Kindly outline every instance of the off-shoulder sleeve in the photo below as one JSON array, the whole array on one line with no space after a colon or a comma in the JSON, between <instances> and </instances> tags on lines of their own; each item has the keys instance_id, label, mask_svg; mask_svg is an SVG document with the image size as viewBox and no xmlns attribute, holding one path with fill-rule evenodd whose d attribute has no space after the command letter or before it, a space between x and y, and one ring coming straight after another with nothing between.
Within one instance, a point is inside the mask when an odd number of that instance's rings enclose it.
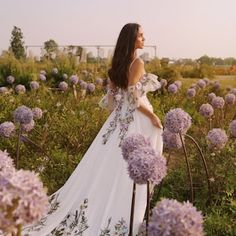
<instances>
[{"instance_id":1,"label":"off-shoulder sleeve","mask_svg":"<svg viewBox=\"0 0 236 236\"><path fill-rule=\"evenodd\" d=\"M143 87L143 90L146 92L156 91L156 90L161 88L161 84L158 80L158 77L156 75L149 73L144 75L143 75L142 79L141 79Z\"/></svg>"},{"instance_id":2,"label":"off-shoulder sleeve","mask_svg":"<svg viewBox=\"0 0 236 236\"><path fill-rule=\"evenodd\" d=\"M101 100L100 100L98 104L101 108L106 109L113 110L114 108L114 104L115 106L114 101L115 91L111 89L108 89L107 94L103 96Z\"/></svg>"}]
</instances>

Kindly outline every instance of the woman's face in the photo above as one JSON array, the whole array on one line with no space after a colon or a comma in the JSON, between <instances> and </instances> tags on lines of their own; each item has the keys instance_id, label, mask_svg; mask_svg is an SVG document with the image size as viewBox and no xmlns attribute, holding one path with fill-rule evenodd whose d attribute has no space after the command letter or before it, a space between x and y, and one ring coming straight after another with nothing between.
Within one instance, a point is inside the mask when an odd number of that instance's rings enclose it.
<instances>
[{"instance_id":1,"label":"woman's face","mask_svg":"<svg viewBox=\"0 0 236 236\"><path fill-rule=\"evenodd\" d=\"M142 49L144 47L144 43L145 39L143 33L143 31L141 27L139 27L135 43L135 49Z\"/></svg>"}]
</instances>

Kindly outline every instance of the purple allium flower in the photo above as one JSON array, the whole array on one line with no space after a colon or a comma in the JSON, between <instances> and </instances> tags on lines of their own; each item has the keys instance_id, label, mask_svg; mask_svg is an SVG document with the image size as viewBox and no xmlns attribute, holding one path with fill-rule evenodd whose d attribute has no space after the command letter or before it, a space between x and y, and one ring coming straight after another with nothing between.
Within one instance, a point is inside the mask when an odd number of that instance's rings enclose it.
<instances>
[{"instance_id":1,"label":"purple allium flower","mask_svg":"<svg viewBox=\"0 0 236 236\"><path fill-rule=\"evenodd\" d=\"M56 75L57 73L58 75L58 69L57 68L53 68L52 70L52 74Z\"/></svg>"},{"instance_id":2,"label":"purple allium flower","mask_svg":"<svg viewBox=\"0 0 236 236\"><path fill-rule=\"evenodd\" d=\"M190 98L195 97L196 93L196 90L193 88L189 88L187 91L187 97Z\"/></svg>"},{"instance_id":3,"label":"purple allium flower","mask_svg":"<svg viewBox=\"0 0 236 236\"><path fill-rule=\"evenodd\" d=\"M221 86L219 81L215 81L213 84L213 88L216 90L220 89Z\"/></svg>"},{"instance_id":4,"label":"purple allium flower","mask_svg":"<svg viewBox=\"0 0 236 236\"><path fill-rule=\"evenodd\" d=\"M236 88L232 88L230 91L230 93L234 94L236 97Z\"/></svg>"},{"instance_id":5,"label":"purple allium flower","mask_svg":"<svg viewBox=\"0 0 236 236\"><path fill-rule=\"evenodd\" d=\"M146 184L148 180L149 181L155 185L160 183L161 181L166 175L167 170L166 165L166 161L163 157L156 154L154 150L151 146L147 146L139 149L135 149L130 155L129 159L128 160L128 172L130 177L135 183L140 184Z\"/></svg>"},{"instance_id":6,"label":"purple allium flower","mask_svg":"<svg viewBox=\"0 0 236 236\"><path fill-rule=\"evenodd\" d=\"M36 107L32 109L33 114L33 118L37 120L42 118L43 113L41 109L37 107Z\"/></svg>"},{"instance_id":7,"label":"purple allium flower","mask_svg":"<svg viewBox=\"0 0 236 236\"><path fill-rule=\"evenodd\" d=\"M203 104L200 106L199 113L203 116L207 118L211 117L214 113L214 110L212 106L208 103L204 104Z\"/></svg>"},{"instance_id":8,"label":"purple allium flower","mask_svg":"<svg viewBox=\"0 0 236 236\"><path fill-rule=\"evenodd\" d=\"M231 133L233 137L236 137L236 120L234 120L230 123L229 128Z\"/></svg>"},{"instance_id":9,"label":"purple allium flower","mask_svg":"<svg viewBox=\"0 0 236 236\"><path fill-rule=\"evenodd\" d=\"M176 94L178 92L178 88L177 85L173 84L170 84L168 87L168 92L173 93L171 94Z\"/></svg>"},{"instance_id":10,"label":"purple allium flower","mask_svg":"<svg viewBox=\"0 0 236 236\"><path fill-rule=\"evenodd\" d=\"M68 79L68 76L65 72L62 77L64 80Z\"/></svg>"},{"instance_id":11,"label":"purple allium flower","mask_svg":"<svg viewBox=\"0 0 236 236\"><path fill-rule=\"evenodd\" d=\"M9 75L6 79L7 83L12 84L14 83L15 79L13 76Z\"/></svg>"},{"instance_id":12,"label":"purple allium flower","mask_svg":"<svg viewBox=\"0 0 236 236\"><path fill-rule=\"evenodd\" d=\"M47 212L49 204L48 203L48 198L42 184L37 175L33 172L22 170L20 170L15 172L15 173L10 180L11 186L9 189L9 195L12 194L12 199L18 199L18 205L16 209L13 214L14 218L16 224L31 224L37 221Z\"/></svg>"},{"instance_id":13,"label":"purple allium flower","mask_svg":"<svg viewBox=\"0 0 236 236\"><path fill-rule=\"evenodd\" d=\"M180 89L182 85L182 82L179 80L175 81L174 84L178 87L176 88Z\"/></svg>"},{"instance_id":14,"label":"purple allium flower","mask_svg":"<svg viewBox=\"0 0 236 236\"><path fill-rule=\"evenodd\" d=\"M44 74L39 74L39 78L38 76L39 80L44 81L46 81L47 78L46 77Z\"/></svg>"},{"instance_id":15,"label":"purple allium flower","mask_svg":"<svg viewBox=\"0 0 236 236\"><path fill-rule=\"evenodd\" d=\"M227 105L233 105L234 104L236 100L236 96L232 93L230 93L225 96L225 101Z\"/></svg>"},{"instance_id":16,"label":"purple allium flower","mask_svg":"<svg viewBox=\"0 0 236 236\"><path fill-rule=\"evenodd\" d=\"M165 236L169 235L182 236L204 236L203 223L203 217L200 211L197 210L191 203L187 202L181 203L175 200L168 199L164 199L157 203L156 207L152 211L152 217L151 217L148 229L149 236Z\"/></svg>"},{"instance_id":17,"label":"purple allium flower","mask_svg":"<svg viewBox=\"0 0 236 236\"><path fill-rule=\"evenodd\" d=\"M163 141L164 147L171 150L174 149L180 149L182 146L181 140L179 134L170 132L166 127L163 132Z\"/></svg>"},{"instance_id":18,"label":"purple allium flower","mask_svg":"<svg viewBox=\"0 0 236 236\"><path fill-rule=\"evenodd\" d=\"M214 98L216 97L216 94L212 92L213 93L208 94L208 100L211 102L213 99Z\"/></svg>"},{"instance_id":19,"label":"purple allium flower","mask_svg":"<svg viewBox=\"0 0 236 236\"><path fill-rule=\"evenodd\" d=\"M19 84L19 86L18 84L15 88L16 93L19 94L24 94L26 91L26 89L24 85Z\"/></svg>"},{"instance_id":20,"label":"purple allium flower","mask_svg":"<svg viewBox=\"0 0 236 236\"><path fill-rule=\"evenodd\" d=\"M29 132L33 129L35 125L35 121L33 120L30 121L32 122L25 124L21 124L21 127L24 132Z\"/></svg>"},{"instance_id":21,"label":"purple allium flower","mask_svg":"<svg viewBox=\"0 0 236 236\"><path fill-rule=\"evenodd\" d=\"M225 102L223 98L218 96L214 98L213 98L211 103L214 108L219 109L223 109L223 108L225 104Z\"/></svg>"},{"instance_id":22,"label":"purple allium flower","mask_svg":"<svg viewBox=\"0 0 236 236\"><path fill-rule=\"evenodd\" d=\"M19 107L13 112L13 116L15 121L20 123L22 124L26 124L30 123L33 118L33 113L30 108L27 107L23 105Z\"/></svg>"},{"instance_id":23,"label":"purple allium flower","mask_svg":"<svg viewBox=\"0 0 236 236\"><path fill-rule=\"evenodd\" d=\"M71 75L69 79L71 83L75 85L76 84L78 83L78 79L77 75L72 75L72 77Z\"/></svg>"},{"instance_id":24,"label":"purple allium flower","mask_svg":"<svg viewBox=\"0 0 236 236\"><path fill-rule=\"evenodd\" d=\"M39 83L36 81L31 81L30 83L30 87L32 90L36 90L39 89Z\"/></svg>"},{"instance_id":25,"label":"purple allium flower","mask_svg":"<svg viewBox=\"0 0 236 236\"><path fill-rule=\"evenodd\" d=\"M95 90L95 85L92 83L88 83L87 87L87 91L90 93L94 92Z\"/></svg>"},{"instance_id":26,"label":"purple allium flower","mask_svg":"<svg viewBox=\"0 0 236 236\"><path fill-rule=\"evenodd\" d=\"M5 150L4 152L0 150L0 175L5 176L3 177L8 177L10 175L15 171L15 167L14 166L13 161L9 156L9 155ZM1 182L0 184L1 186ZM1 195L0 197L1 199Z\"/></svg>"},{"instance_id":27,"label":"purple allium flower","mask_svg":"<svg viewBox=\"0 0 236 236\"><path fill-rule=\"evenodd\" d=\"M63 82L60 82L58 86L61 91L66 91L68 89L68 85L65 81L61 81Z\"/></svg>"},{"instance_id":28,"label":"purple allium flower","mask_svg":"<svg viewBox=\"0 0 236 236\"><path fill-rule=\"evenodd\" d=\"M8 89L5 87L0 87L0 95L2 93L3 94L8 92Z\"/></svg>"},{"instance_id":29,"label":"purple allium flower","mask_svg":"<svg viewBox=\"0 0 236 236\"><path fill-rule=\"evenodd\" d=\"M210 82L211 81L207 78L203 78L203 79L205 82L207 86Z\"/></svg>"},{"instance_id":30,"label":"purple allium flower","mask_svg":"<svg viewBox=\"0 0 236 236\"><path fill-rule=\"evenodd\" d=\"M14 133L15 129L15 127L14 123L6 121L7 122L2 122L4 123L0 124L0 136L7 138L11 137Z\"/></svg>"},{"instance_id":31,"label":"purple allium flower","mask_svg":"<svg viewBox=\"0 0 236 236\"><path fill-rule=\"evenodd\" d=\"M103 79L101 78L97 78L96 81L97 86L98 85L102 85L103 83Z\"/></svg>"},{"instance_id":32,"label":"purple allium flower","mask_svg":"<svg viewBox=\"0 0 236 236\"><path fill-rule=\"evenodd\" d=\"M165 125L167 129L171 132L176 133L186 133L189 128L190 128L191 124L191 119L190 115L180 108L175 108L177 109L172 109L166 114L165 119Z\"/></svg>"},{"instance_id":33,"label":"purple allium flower","mask_svg":"<svg viewBox=\"0 0 236 236\"><path fill-rule=\"evenodd\" d=\"M149 146L151 145L150 140L145 138L143 135L139 134L134 134L125 138L121 145L122 154L124 159L127 161L130 157L130 155L134 150L139 149L144 147Z\"/></svg>"},{"instance_id":34,"label":"purple allium flower","mask_svg":"<svg viewBox=\"0 0 236 236\"><path fill-rule=\"evenodd\" d=\"M84 81L83 80L80 84L80 86L82 90L86 90L87 89L87 85L89 85Z\"/></svg>"},{"instance_id":35,"label":"purple allium flower","mask_svg":"<svg viewBox=\"0 0 236 236\"><path fill-rule=\"evenodd\" d=\"M228 138L225 131L219 128L215 128L211 130L208 133L207 137L208 143L210 147L216 149L220 149L224 148L224 147L226 144L228 140Z\"/></svg>"},{"instance_id":36,"label":"purple allium flower","mask_svg":"<svg viewBox=\"0 0 236 236\"><path fill-rule=\"evenodd\" d=\"M46 76L46 74L47 74L45 70L41 70L40 73L41 74L42 74Z\"/></svg>"},{"instance_id":37,"label":"purple allium flower","mask_svg":"<svg viewBox=\"0 0 236 236\"><path fill-rule=\"evenodd\" d=\"M160 80L161 86L162 88L166 87L168 83L166 79L162 79Z\"/></svg>"},{"instance_id":38,"label":"purple allium flower","mask_svg":"<svg viewBox=\"0 0 236 236\"><path fill-rule=\"evenodd\" d=\"M199 88L203 89L204 88L206 87L206 83L203 79L199 79L201 80L198 80L197 84Z\"/></svg>"}]
</instances>

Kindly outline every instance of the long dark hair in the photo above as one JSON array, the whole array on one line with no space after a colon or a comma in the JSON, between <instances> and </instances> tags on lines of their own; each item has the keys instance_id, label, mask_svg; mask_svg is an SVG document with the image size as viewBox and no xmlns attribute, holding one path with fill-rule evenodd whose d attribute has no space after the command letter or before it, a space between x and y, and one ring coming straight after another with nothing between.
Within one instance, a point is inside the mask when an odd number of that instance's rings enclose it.
<instances>
[{"instance_id":1,"label":"long dark hair","mask_svg":"<svg viewBox=\"0 0 236 236\"><path fill-rule=\"evenodd\" d=\"M135 47L135 43L140 25L136 23L127 23L122 29L119 35L112 60L112 64L110 70L109 68L108 74L114 86L121 88L125 88L124 89L128 87L128 74L129 68L134 56Z\"/></svg>"}]
</instances>

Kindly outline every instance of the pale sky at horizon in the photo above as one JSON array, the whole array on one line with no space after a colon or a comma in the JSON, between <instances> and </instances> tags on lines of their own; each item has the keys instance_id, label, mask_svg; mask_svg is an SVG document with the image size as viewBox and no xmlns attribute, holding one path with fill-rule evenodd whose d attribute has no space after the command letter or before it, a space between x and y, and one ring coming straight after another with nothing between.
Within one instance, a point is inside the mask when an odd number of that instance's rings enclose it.
<instances>
[{"instance_id":1,"label":"pale sky at horizon","mask_svg":"<svg viewBox=\"0 0 236 236\"><path fill-rule=\"evenodd\" d=\"M42 0L38 1L34 0L0 0L0 52L8 48L10 43L11 33L14 25L21 28L24 36L25 45L43 45L44 42L50 39L54 39L59 45L108 45L115 45L119 33L124 24L131 22L136 22L142 25L146 39L145 45L157 45L157 57L184 58L191 58L196 59L205 54L214 57L236 57L236 0L124 0Z\"/></svg>"}]
</instances>

